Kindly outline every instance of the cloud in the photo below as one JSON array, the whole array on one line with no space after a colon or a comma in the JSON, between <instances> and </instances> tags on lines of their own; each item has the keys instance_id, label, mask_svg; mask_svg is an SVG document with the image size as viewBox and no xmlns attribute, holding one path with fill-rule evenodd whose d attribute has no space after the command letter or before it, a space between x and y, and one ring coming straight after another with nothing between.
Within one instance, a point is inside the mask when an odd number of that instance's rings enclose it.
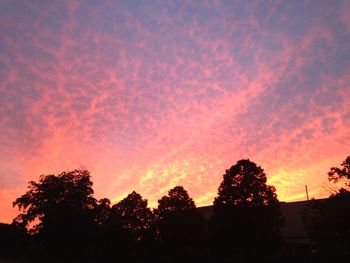
<instances>
[{"instance_id":1,"label":"cloud","mask_svg":"<svg viewBox=\"0 0 350 263\"><path fill-rule=\"evenodd\" d=\"M345 159L349 150L343 143L349 139L349 38L349 30L339 30L348 27L347 10L341 1L331 5L327 3L277 2L268 5L257 2L218 2L197 4L168 2L139 4L122 2L103 2L98 4L81 2L38 3L9 1L1 3L0 30L2 37L0 44L0 145L2 149L0 160L7 168L0 181L1 194L13 199L25 191L25 182L38 178L39 174L56 173L84 165L92 172L96 197L108 197L115 202L133 190L140 192L152 205L174 185L183 185L200 205L211 204L225 170L242 158L249 158L265 168L271 184L275 184L282 201L303 198L304 184L309 184L315 197L324 195L320 189L329 168ZM10 221L9 214L15 214L7 205L5 210L10 212L1 220Z\"/></svg>"}]
</instances>

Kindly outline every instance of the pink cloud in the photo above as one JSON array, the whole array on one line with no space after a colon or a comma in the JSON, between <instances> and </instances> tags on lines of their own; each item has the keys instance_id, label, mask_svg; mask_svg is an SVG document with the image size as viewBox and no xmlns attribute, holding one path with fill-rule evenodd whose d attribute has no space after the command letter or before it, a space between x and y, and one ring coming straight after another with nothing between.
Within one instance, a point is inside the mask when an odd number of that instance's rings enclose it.
<instances>
[{"instance_id":1,"label":"pink cloud","mask_svg":"<svg viewBox=\"0 0 350 263\"><path fill-rule=\"evenodd\" d=\"M329 167L340 163L349 153L343 142L349 139L349 66L345 57L349 50L349 37L333 29L340 23L346 24L346 13L322 5L310 7L293 3L276 3L266 10L257 3L244 3L240 7L219 2L200 5L167 3L141 6L125 3L107 2L94 7L77 1L72 4L63 2L47 6L38 6L28 3L21 9L9 3L1 17L2 24L0 30L4 38L0 59L5 63L0 72L0 144L3 150L0 159L8 168L0 181L0 209L7 212L0 216L0 220L9 222L17 211L10 209L13 200L25 191L27 181L37 179L39 175L86 166L92 174L97 197L108 197L115 202L133 190L140 192L152 205L174 185L183 185L200 205L211 204L225 170L242 158L249 158L265 168L270 182L276 186L281 200L293 200L303 198L304 184L308 184L313 197L325 196L322 189ZM321 15L326 7L332 20L327 22Z\"/></svg>"}]
</instances>

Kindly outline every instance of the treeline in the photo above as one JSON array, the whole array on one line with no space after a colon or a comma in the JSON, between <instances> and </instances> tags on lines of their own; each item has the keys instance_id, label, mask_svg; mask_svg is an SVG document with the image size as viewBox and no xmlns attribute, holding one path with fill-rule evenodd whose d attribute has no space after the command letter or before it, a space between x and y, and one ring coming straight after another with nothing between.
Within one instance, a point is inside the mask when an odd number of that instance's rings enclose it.
<instances>
[{"instance_id":1,"label":"treeline","mask_svg":"<svg viewBox=\"0 0 350 263\"><path fill-rule=\"evenodd\" d=\"M28 191L14 201L13 205L18 207L21 212L14 220L11 226L11 233L7 233L9 242L0 239L0 247L2 256L22 258L28 260L33 260L69 262L115 262L119 261L136 262L290 262L289 251L280 235L280 228L284 224L274 186L266 185L266 175L262 168L249 160L240 160L224 173L213 208L214 214L207 221L196 207L195 203L182 186L176 186L158 201L158 207L152 210L148 206L147 201L139 193L133 192L113 206L108 198L95 200L93 186L88 170L76 170L62 173L58 175L42 175L38 182L33 181L29 182ZM305 213L305 220L314 244L303 256L310 260L325 259L327 242L322 242L324 235L320 233L327 227L323 213L328 209L328 205L312 203L309 214ZM337 250L337 256L333 256L333 260L342 259L345 254L349 252L349 237L344 235L339 240L332 236L333 247L341 243L341 248ZM332 168L329 176L334 180L341 178L349 178L350 156L342 165L344 169ZM332 198L348 196L348 192L343 188L339 193L335 194ZM350 198L346 197L343 203L349 205ZM343 230L350 229L345 224ZM342 213L348 217L349 212Z\"/></svg>"}]
</instances>

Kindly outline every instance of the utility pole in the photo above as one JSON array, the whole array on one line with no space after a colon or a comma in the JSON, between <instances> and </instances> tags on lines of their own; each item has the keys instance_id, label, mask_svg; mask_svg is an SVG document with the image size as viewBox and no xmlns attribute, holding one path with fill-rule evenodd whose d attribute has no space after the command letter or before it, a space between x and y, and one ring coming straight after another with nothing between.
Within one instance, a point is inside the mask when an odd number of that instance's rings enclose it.
<instances>
[{"instance_id":1,"label":"utility pole","mask_svg":"<svg viewBox=\"0 0 350 263\"><path fill-rule=\"evenodd\" d=\"M306 193L307 201L309 201L309 197L307 184L306 186L305 184L305 189Z\"/></svg>"}]
</instances>

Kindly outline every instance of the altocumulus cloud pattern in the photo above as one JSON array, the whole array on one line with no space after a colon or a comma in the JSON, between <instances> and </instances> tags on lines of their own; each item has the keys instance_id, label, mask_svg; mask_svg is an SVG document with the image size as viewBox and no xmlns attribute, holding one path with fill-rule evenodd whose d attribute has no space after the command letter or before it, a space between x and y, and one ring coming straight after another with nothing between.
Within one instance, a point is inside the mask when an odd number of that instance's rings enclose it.
<instances>
[{"instance_id":1,"label":"altocumulus cloud pattern","mask_svg":"<svg viewBox=\"0 0 350 263\"><path fill-rule=\"evenodd\" d=\"M349 1L197 1L192 3L184 1L5 1L0 2L0 195L0 220L10 222L16 212L11 207L12 201L24 191L28 180L37 180L39 174L54 173L84 165L92 174L97 197L109 197L116 202L133 190L140 192L152 205L174 185L183 185L200 205L211 204L224 171L239 159L249 158L264 168L268 176L269 183L275 185L281 201L304 199L304 184L309 185L310 195L316 197L328 195L323 189L329 167L340 162L349 154L350 120L350 7Z\"/></svg>"}]
</instances>

